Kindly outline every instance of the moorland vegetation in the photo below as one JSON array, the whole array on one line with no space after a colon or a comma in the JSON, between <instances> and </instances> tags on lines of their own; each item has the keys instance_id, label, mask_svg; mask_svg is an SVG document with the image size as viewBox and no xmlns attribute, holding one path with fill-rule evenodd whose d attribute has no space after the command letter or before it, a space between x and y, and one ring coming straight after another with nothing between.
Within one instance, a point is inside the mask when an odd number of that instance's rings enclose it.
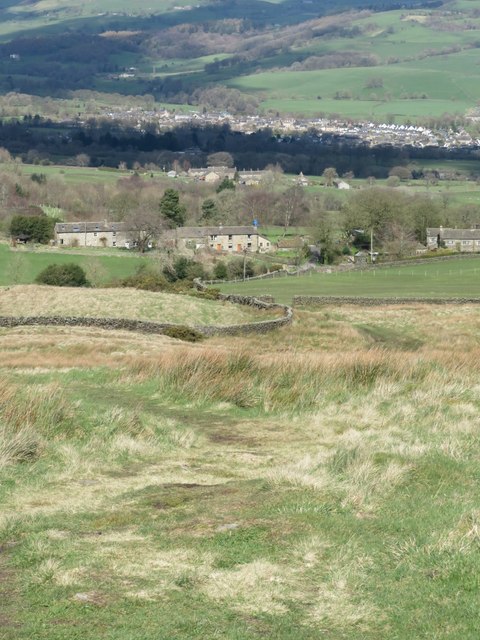
<instances>
[{"instance_id":1,"label":"moorland vegetation","mask_svg":"<svg viewBox=\"0 0 480 640\"><path fill-rule=\"evenodd\" d=\"M407 307L371 309L326 307L316 312L297 312L295 324L268 337L220 338L187 347L165 337L144 336L90 329L56 328L1 329L0 455L2 636L7 640L41 637L57 640L76 636L93 640L106 629L113 639L186 638L224 637L246 640L265 637L311 639L327 633L332 639L398 637L475 638L477 633L478 547L477 452L478 309L473 307ZM385 341L380 348L373 337L381 333Z\"/></svg>"}]
</instances>

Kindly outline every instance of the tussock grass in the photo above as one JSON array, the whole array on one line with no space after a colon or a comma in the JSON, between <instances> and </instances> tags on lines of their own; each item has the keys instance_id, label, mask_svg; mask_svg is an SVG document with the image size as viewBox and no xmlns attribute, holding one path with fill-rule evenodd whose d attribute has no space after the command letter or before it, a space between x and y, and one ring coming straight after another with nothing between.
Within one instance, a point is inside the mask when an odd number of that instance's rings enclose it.
<instances>
[{"instance_id":1,"label":"tussock grass","mask_svg":"<svg viewBox=\"0 0 480 640\"><path fill-rule=\"evenodd\" d=\"M41 451L46 438L52 438L60 431L67 434L71 428L71 412L67 402L63 399L60 385L55 383L50 385L35 385L27 389L0 379L0 468L14 463L31 461L37 458Z\"/></svg>"},{"instance_id":2,"label":"tussock grass","mask_svg":"<svg viewBox=\"0 0 480 640\"><path fill-rule=\"evenodd\" d=\"M1 425L0 430L0 469L8 465L20 462L27 462L37 457L41 446L41 442L38 437L32 430L27 428L15 430Z\"/></svg>"},{"instance_id":3,"label":"tussock grass","mask_svg":"<svg viewBox=\"0 0 480 640\"><path fill-rule=\"evenodd\" d=\"M458 387L458 393L465 393L465 381L475 375L480 368L480 349L466 354L433 357L399 353L378 349L342 354L298 354L294 357L279 355L253 355L242 349L229 351L206 347L196 351L165 352L154 360L150 358L132 358L128 371L139 379L155 378L162 392L181 396L200 403L222 401L241 407L255 407L267 411L299 411L312 410L332 393L363 393L382 385L398 384L398 393L404 393L409 385L412 392L422 387L449 386L453 376L462 380Z\"/></svg>"}]
</instances>

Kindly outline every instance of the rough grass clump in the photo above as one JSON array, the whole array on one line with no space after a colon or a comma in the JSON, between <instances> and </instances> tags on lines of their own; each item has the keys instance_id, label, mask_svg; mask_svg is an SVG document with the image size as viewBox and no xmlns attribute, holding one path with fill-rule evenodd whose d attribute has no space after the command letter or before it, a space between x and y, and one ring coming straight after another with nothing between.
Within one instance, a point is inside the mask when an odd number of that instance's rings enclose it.
<instances>
[{"instance_id":1,"label":"rough grass clump","mask_svg":"<svg viewBox=\"0 0 480 640\"><path fill-rule=\"evenodd\" d=\"M0 425L0 469L15 463L31 462L37 458L41 450L42 442L39 436L34 430L29 427L18 429L11 428L4 425Z\"/></svg>"},{"instance_id":2,"label":"rough grass clump","mask_svg":"<svg viewBox=\"0 0 480 640\"><path fill-rule=\"evenodd\" d=\"M37 385L22 388L5 380L0 380L0 467L17 462L27 462L36 459L41 451L44 438L51 438L57 436L66 437L72 429L71 410L63 395L60 385Z\"/></svg>"},{"instance_id":3,"label":"rough grass clump","mask_svg":"<svg viewBox=\"0 0 480 640\"><path fill-rule=\"evenodd\" d=\"M7 424L18 429L26 425L33 427L49 435L53 435L59 432L64 433L66 427L70 424L72 415L70 407L63 395L60 385L54 384L50 385L35 385L25 388L15 387L13 394L10 387L0 398L0 415Z\"/></svg>"},{"instance_id":4,"label":"rough grass clump","mask_svg":"<svg viewBox=\"0 0 480 640\"><path fill-rule=\"evenodd\" d=\"M399 382L403 384L416 385L423 381L427 375L444 376L443 369L436 371L432 364L411 356L392 355L384 350L371 350L365 353L354 352L333 357L327 354L287 356L283 355L252 355L242 350L228 352L210 347L196 351L186 352L180 355L163 354L154 361L147 359L135 359L131 369L138 375L156 378L165 392L198 402L228 402L240 407L254 407L267 411L301 412L315 410L327 397L349 393L364 393L381 382Z\"/></svg>"}]
</instances>

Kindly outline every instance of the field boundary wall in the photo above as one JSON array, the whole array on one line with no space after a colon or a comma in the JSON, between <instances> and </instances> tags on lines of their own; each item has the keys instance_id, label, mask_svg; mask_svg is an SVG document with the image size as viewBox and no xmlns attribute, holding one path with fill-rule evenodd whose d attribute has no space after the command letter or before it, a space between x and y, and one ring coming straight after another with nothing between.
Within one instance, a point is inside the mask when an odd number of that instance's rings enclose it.
<instances>
[{"instance_id":1,"label":"field boundary wall","mask_svg":"<svg viewBox=\"0 0 480 640\"><path fill-rule=\"evenodd\" d=\"M309 266L298 269L294 271L280 270L254 276L250 276L245 278L238 278L231 280L208 280L201 282L204 286L208 285L223 284L230 284L241 283L249 281L268 279L275 279L285 277L297 277L316 270L318 268L314 265L307 265Z\"/></svg>"},{"instance_id":2,"label":"field boundary wall","mask_svg":"<svg viewBox=\"0 0 480 640\"><path fill-rule=\"evenodd\" d=\"M21 326L28 326L39 325L46 326L93 327L112 330L124 330L149 334L164 334L167 330L186 326L178 323L160 323L140 320L119 318L71 317L54 316L2 316L0 320L0 328L11 328ZM291 323L293 316L293 311L291 307L271 302L267 296L263 299L232 294L221 295L221 299L237 304L246 305L263 310L278 310L282 312L282 316L263 321L228 325L188 325L206 337L219 336L229 336L255 334L261 334L269 332Z\"/></svg>"},{"instance_id":3,"label":"field boundary wall","mask_svg":"<svg viewBox=\"0 0 480 640\"><path fill-rule=\"evenodd\" d=\"M302 306L311 307L327 305L347 305L370 306L396 305L415 304L430 304L443 305L452 304L456 305L475 304L480 304L480 298L430 298L414 297L410 298L406 297L379 298L347 296L304 296L298 295L293 297L292 307Z\"/></svg>"}]
</instances>

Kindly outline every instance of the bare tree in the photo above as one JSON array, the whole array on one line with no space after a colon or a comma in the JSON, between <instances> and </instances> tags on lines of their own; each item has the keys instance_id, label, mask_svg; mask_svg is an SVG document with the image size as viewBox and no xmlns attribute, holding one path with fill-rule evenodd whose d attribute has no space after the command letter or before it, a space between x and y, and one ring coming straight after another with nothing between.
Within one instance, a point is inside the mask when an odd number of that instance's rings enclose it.
<instances>
[{"instance_id":1,"label":"bare tree","mask_svg":"<svg viewBox=\"0 0 480 640\"><path fill-rule=\"evenodd\" d=\"M334 181L338 176L336 169L333 167L327 167L324 171L322 175L325 181L325 186L329 187L333 185Z\"/></svg>"},{"instance_id":2,"label":"bare tree","mask_svg":"<svg viewBox=\"0 0 480 640\"><path fill-rule=\"evenodd\" d=\"M403 258L409 256L414 255L417 243L414 231L404 224L397 221L389 221L379 234L379 240L381 241L384 251L391 255L399 258Z\"/></svg>"},{"instance_id":3,"label":"bare tree","mask_svg":"<svg viewBox=\"0 0 480 640\"><path fill-rule=\"evenodd\" d=\"M284 230L283 235L285 236L290 226L302 222L308 213L309 209L304 190L301 186L295 185L286 190L283 194L280 206L283 213L283 224Z\"/></svg>"},{"instance_id":4,"label":"bare tree","mask_svg":"<svg viewBox=\"0 0 480 640\"><path fill-rule=\"evenodd\" d=\"M207 156L207 162L208 166L225 166L230 168L234 166L234 158L229 152L221 151L219 152L212 153Z\"/></svg>"},{"instance_id":5,"label":"bare tree","mask_svg":"<svg viewBox=\"0 0 480 640\"><path fill-rule=\"evenodd\" d=\"M90 156L84 153L80 153L75 156L75 163L77 166L84 167L88 166L90 163Z\"/></svg>"},{"instance_id":6,"label":"bare tree","mask_svg":"<svg viewBox=\"0 0 480 640\"><path fill-rule=\"evenodd\" d=\"M134 244L141 253L144 253L149 246L156 242L165 228L165 222L158 212L151 211L146 209L138 209L130 212L126 217L125 221L128 231Z\"/></svg>"},{"instance_id":7,"label":"bare tree","mask_svg":"<svg viewBox=\"0 0 480 640\"><path fill-rule=\"evenodd\" d=\"M270 222L270 212L274 209L276 198L274 191L259 187L247 187L242 193L242 207L245 211L244 222L247 221L251 222L256 219L262 224Z\"/></svg>"}]
</instances>

